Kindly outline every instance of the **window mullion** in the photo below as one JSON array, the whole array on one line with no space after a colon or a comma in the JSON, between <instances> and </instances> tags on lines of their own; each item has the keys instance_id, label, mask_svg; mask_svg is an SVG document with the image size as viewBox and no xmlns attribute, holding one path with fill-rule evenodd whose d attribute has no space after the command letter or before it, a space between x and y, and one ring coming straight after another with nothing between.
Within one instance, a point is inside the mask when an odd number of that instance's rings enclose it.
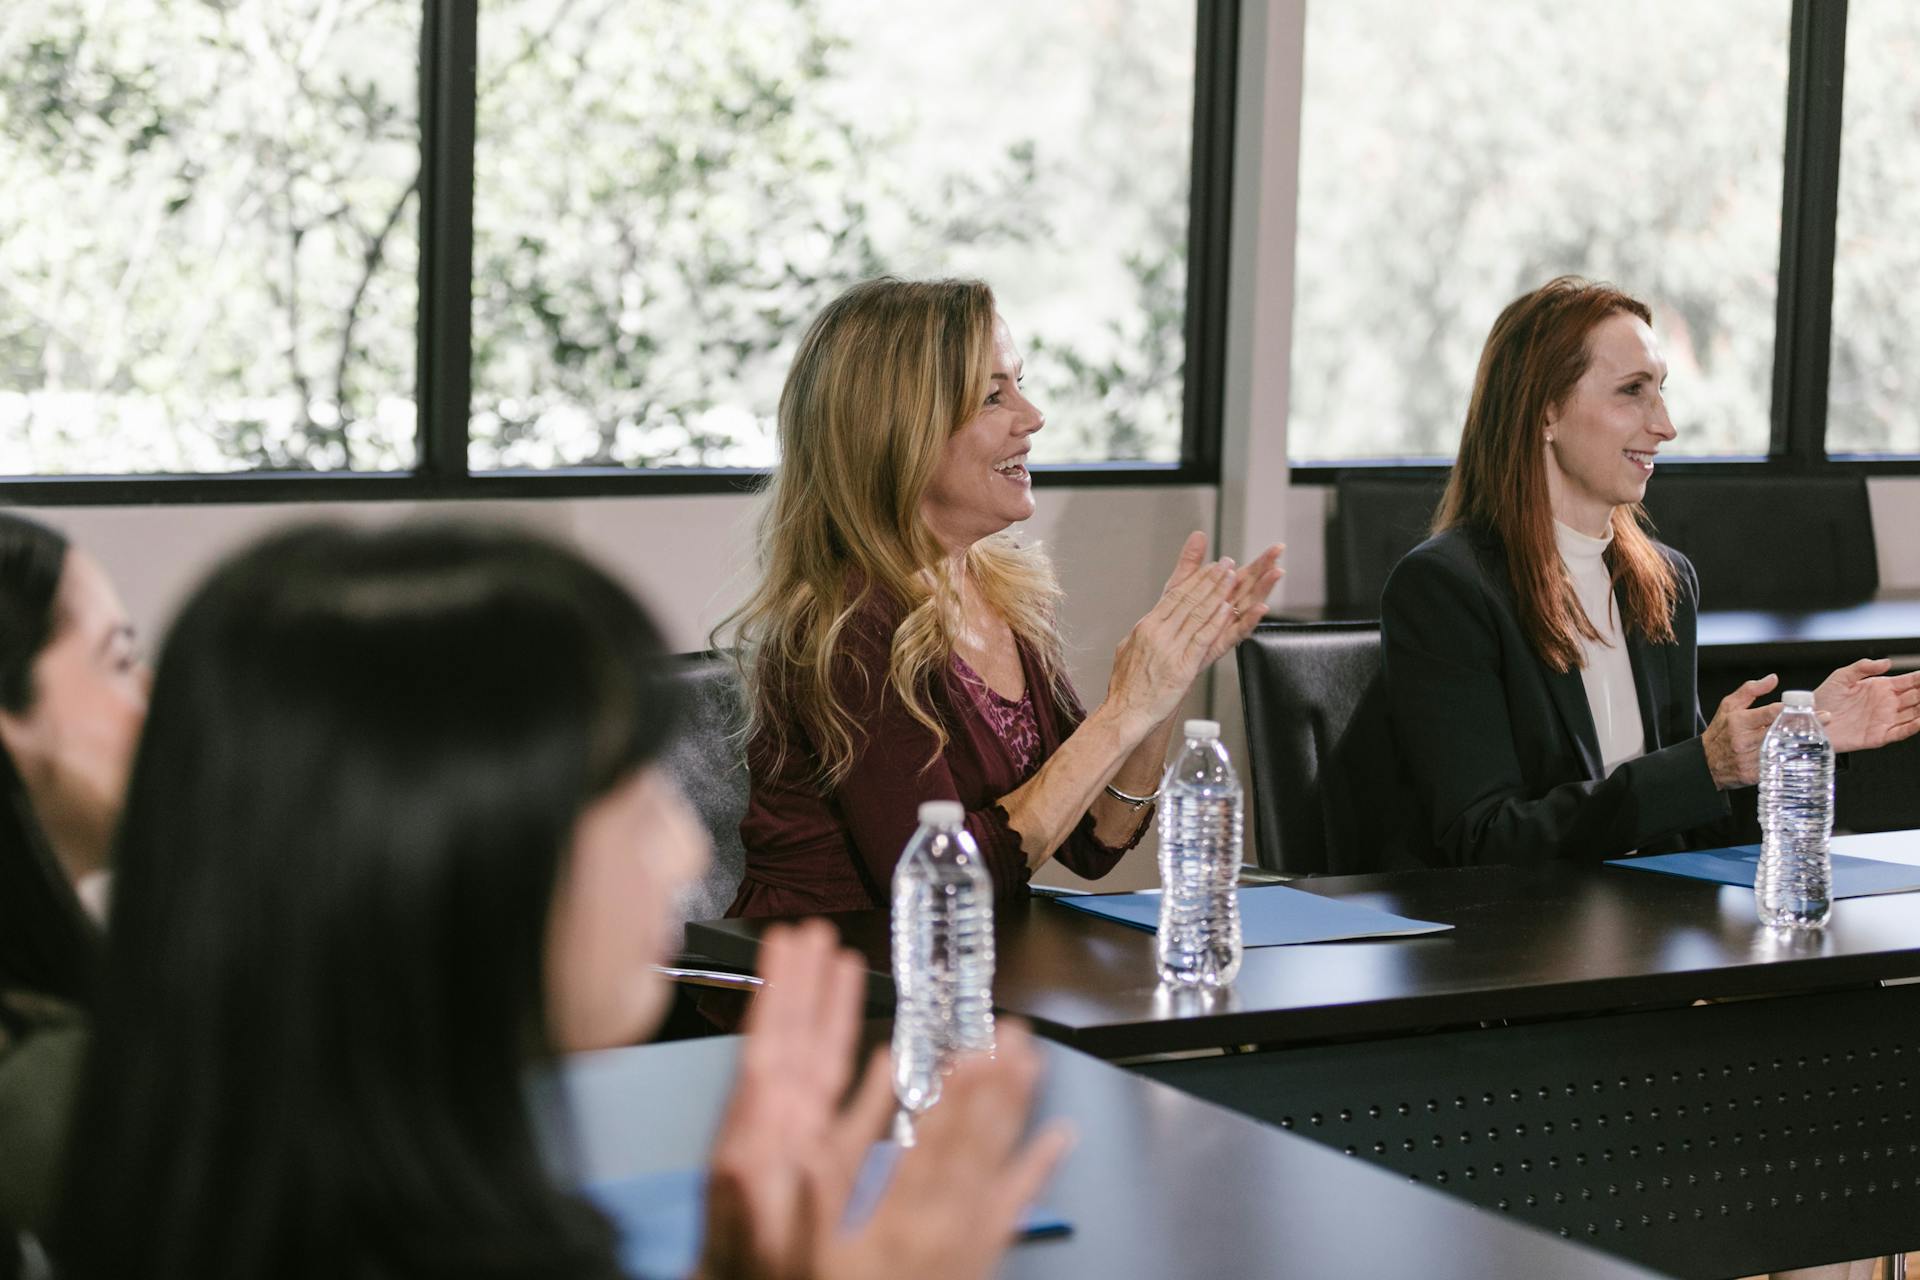
<instances>
[{"instance_id":1,"label":"window mullion","mask_svg":"<svg viewBox=\"0 0 1920 1280\"><path fill-rule=\"evenodd\" d=\"M471 379L471 310L473 185L476 97L477 7L472 0L425 0L421 65L422 149L421 190L420 321L418 355L419 473L432 482L457 485L467 476L467 440Z\"/></svg>"},{"instance_id":2,"label":"window mullion","mask_svg":"<svg viewBox=\"0 0 1920 1280\"><path fill-rule=\"evenodd\" d=\"M1184 402L1181 465L1217 479L1220 463L1230 267L1232 184L1239 39L1239 0L1197 0L1196 38L1186 293Z\"/></svg>"},{"instance_id":3,"label":"window mullion","mask_svg":"<svg viewBox=\"0 0 1920 1280\"><path fill-rule=\"evenodd\" d=\"M1794 0L1787 109L1771 453L1800 466L1816 466L1824 459L1844 80L1847 0Z\"/></svg>"}]
</instances>

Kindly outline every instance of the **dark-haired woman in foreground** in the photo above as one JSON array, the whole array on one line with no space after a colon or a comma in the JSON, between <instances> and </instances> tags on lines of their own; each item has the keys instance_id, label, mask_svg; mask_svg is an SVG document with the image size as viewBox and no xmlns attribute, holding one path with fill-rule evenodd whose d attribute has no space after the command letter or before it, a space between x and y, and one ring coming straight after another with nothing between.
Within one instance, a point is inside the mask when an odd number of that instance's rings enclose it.
<instances>
[{"instance_id":1,"label":"dark-haired woman in foreground","mask_svg":"<svg viewBox=\"0 0 1920 1280\"><path fill-rule=\"evenodd\" d=\"M674 896L706 863L705 835L655 761L673 730L673 702L652 624L616 584L572 554L518 534L445 528L366 533L316 528L275 537L227 564L188 603L166 644L123 828L108 969L57 1246L67 1278L601 1277L618 1274L608 1224L549 1178L523 1088L527 1070L560 1052L630 1043L661 1018L666 988L651 968L675 947ZM1034 1081L1034 1053L1016 1030L996 1060L963 1066L958 1105L930 1123L875 1218L855 1236L837 1228L855 1165L892 1110L884 1062L874 1062L849 1108L841 1109L858 1018L861 971L820 926L771 937L731 1111L717 1142L707 1276L984 1275L1061 1147L1056 1134L1017 1151L1017 1126L969 1126L973 1098L1024 1116Z\"/></svg>"},{"instance_id":2,"label":"dark-haired woman in foreground","mask_svg":"<svg viewBox=\"0 0 1920 1280\"><path fill-rule=\"evenodd\" d=\"M1415 854L1432 863L1456 865L1604 859L1715 837L1712 828L1728 813L1723 791L1756 782L1759 745L1778 707L1751 705L1775 686L1773 675L1750 681L1723 700L1710 723L1698 711L1694 630L1700 589L1689 561L1650 537L1641 504L1659 449L1677 434L1662 398L1666 369L1644 304L1608 286L1564 276L1514 301L1499 316L1483 350L1456 463L1430 539L1397 565L1382 599L1383 665L1393 725L1416 798ZM1920 731L1920 673L1888 678L1886 661L1861 661L1832 673L1815 695L1837 752L1874 748Z\"/></svg>"},{"instance_id":3,"label":"dark-haired woman in foreground","mask_svg":"<svg viewBox=\"0 0 1920 1280\"><path fill-rule=\"evenodd\" d=\"M102 567L57 532L31 520L0 512L0 1276L7 1275L14 1248L10 1228L39 1230L51 1208L63 1135L82 1051L100 944L97 916L103 910L109 848L146 702L147 674L134 652L131 624Z\"/></svg>"}]
</instances>

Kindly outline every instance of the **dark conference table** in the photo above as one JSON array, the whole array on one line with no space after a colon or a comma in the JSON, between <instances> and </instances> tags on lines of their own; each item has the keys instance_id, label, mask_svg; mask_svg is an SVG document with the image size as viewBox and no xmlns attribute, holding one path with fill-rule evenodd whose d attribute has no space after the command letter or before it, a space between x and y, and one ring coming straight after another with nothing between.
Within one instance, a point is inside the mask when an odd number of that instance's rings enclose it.
<instances>
[{"instance_id":1,"label":"dark conference table","mask_svg":"<svg viewBox=\"0 0 1920 1280\"><path fill-rule=\"evenodd\" d=\"M996 914L996 1005L1029 1019L1042 1034L1102 1057L1138 1059L1196 1049L1228 1052L1138 1063L1138 1071L1383 1168L1680 1276L1744 1275L1920 1247L1920 985L1880 986L1883 980L1920 977L1920 893L1841 900L1825 932L1783 936L1758 925L1751 891L1608 867L1424 871L1294 882L1296 887L1456 926L1430 937L1250 949L1233 989L1212 998L1179 999L1154 982L1151 935L1038 899L1008 904ZM890 1004L884 912L828 917L869 965L876 1008ZM750 964L764 922L724 921L689 926L689 944L717 959Z\"/></svg>"},{"instance_id":2,"label":"dark conference table","mask_svg":"<svg viewBox=\"0 0 1920 1280\"><path fill-rule=\"evenodd\" d=\"M1165 1277L1417 1277L1421 1280L1540 1280L1545 1277L1629 1280L1659 1275L1478 1208L1070 1050L1043 1043L1047 1072L1037 1110L1038 1119L1066 1118L1079 1137L1042 1199L1073 1226L1070 1236L1015 1245L1001 1275L1056 1280L1161 1280ZM583 1177L595 1180L701 1165L723 1107L740 1041L727 1037L579 1055L566 1062L565 1079L575 1105Z\"/></svg>"},{"instance_id":3,"label":"dark conference table","mask_svg":"<svg viewBox=\"0 0 1920 1280\"><path fill-rule=\"evenodd\" d=\"M1300 880L1293 887L1456 926L1449 932L1417 938L1249 949L1233 989L1210 998L1179 999L1155 982L1152 934L1086 915L1041 897L1000 906L996 919L996 1004L1031 1021L1043 1035L1104 1058L1124 1058L1200 1049L1387 1036L1500 1019L1566 1018L1632 1007L1801 991L1920 975L1920 893L1845 900L1825 932L1787 946L1756 922L1751 892L1612 868L1496 867ZM891 1008L886 912L874 911L826 917L869 965L875 1009ZM734 966L751 966L765 921L727 920L688 925L692 949Z\"/></svg>"},{"instance_id":4,"label":"dark conference table","mask_svg":"<svg viewBox=\"0 0 1920 1280\"><path fill-rule=\"evenodd\" d=\"M1824 666L1829 669L1861 657L1895 657L1920 655L1920 596L1896 592L1854 606L1808 611L1772 610L1706 610L1698 616L1697 644L1702 658L1718 666L1753 666L1755 676L1778 665L1788 667Z\"/></svg>"}]
</instances>

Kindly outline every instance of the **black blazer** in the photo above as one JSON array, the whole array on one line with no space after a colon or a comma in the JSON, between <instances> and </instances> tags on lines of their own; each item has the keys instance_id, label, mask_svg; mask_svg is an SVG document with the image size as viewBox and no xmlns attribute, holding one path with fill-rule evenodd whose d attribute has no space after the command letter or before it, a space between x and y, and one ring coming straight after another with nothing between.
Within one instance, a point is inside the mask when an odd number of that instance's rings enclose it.
<instances>
[{"instance_id":1,"label":"black blazer","mask_svg":"<svg viewBox=\"0 0 1920 1280\"><path fill-rule=\"evenodd\" d=\"M1646 754L1604 775L1597 734L1579 669L1557 674L1538 659L1522 631L1503 547L1491 534L1457 528L1428 540L1398 562L1382 598L1383 671L1391 722L1416 809L1409 833L1412 854L1429 865L1538 864L1557 859L1588 861L1724 842L1727 800L1712 782L1700 736L1706 726L1698 705L1696 661L1697 577L1684 555L1661 546L1681 579L1672 644L1650 645L1631 633L1626 638L1646 737Z\"/></svg>"}]
</instances>

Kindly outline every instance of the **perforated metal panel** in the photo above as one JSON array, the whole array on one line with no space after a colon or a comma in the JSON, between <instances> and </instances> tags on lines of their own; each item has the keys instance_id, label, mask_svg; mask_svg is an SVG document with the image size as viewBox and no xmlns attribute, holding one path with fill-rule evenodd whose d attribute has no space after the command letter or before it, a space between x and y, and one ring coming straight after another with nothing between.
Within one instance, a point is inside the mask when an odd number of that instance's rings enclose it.
<instances>
[{"instance_id":1,"label":"perforated metal panel","mask_svg":"<svg viewBox=\"0 0 1920 1280\"><path fill-rule=\"evenodd\" d=\"M1920 1247L1920 1128L1915 1117L1920 1077L1920 987L1898 987L1702 1006L1160 1064L1142 1069L1160 1079L1447 1191L1679 1276L1743 1275Z\"/></svg>"}]
</instances>

